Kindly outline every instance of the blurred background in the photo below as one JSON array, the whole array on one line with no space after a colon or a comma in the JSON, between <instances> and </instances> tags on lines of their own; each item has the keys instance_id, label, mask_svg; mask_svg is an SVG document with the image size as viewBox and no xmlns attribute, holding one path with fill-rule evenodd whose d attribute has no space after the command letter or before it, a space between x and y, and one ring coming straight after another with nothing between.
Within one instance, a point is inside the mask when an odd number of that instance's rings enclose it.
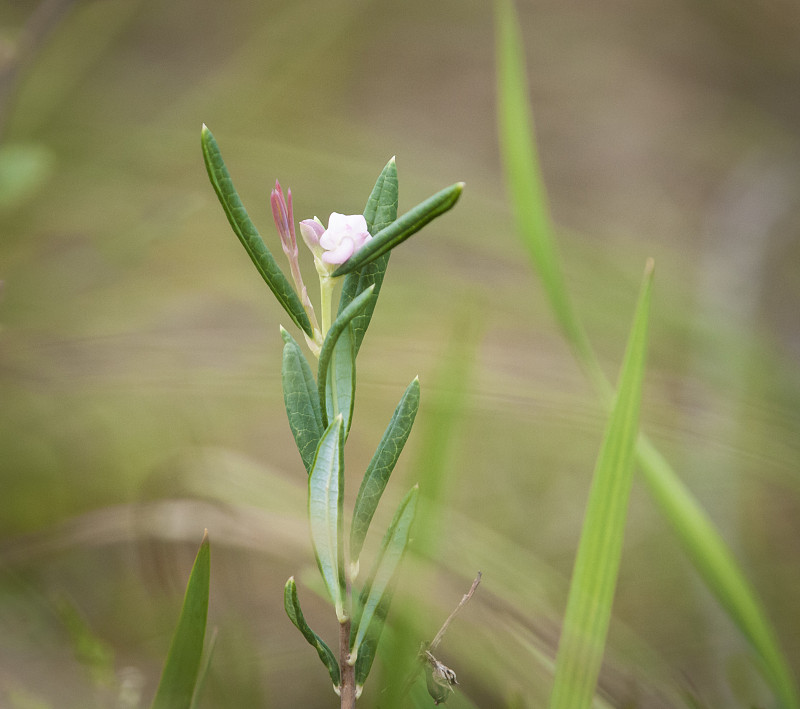
<instances>
[{"instance_id":1,"label":"blurred background","mask_svg":"<svg viewBox=\"0 0 800 709\"><path fill-rule=\"evenodd\" d=\"M462 683L449 706L545 706L552 660L604 416L558 332L514 228L505 195L496 139L492 3L479 0L325 2L321 0L3 0L0 9L0 706L15 709L149 706L178 613L188 572L205 527L212 538L211 623L219 633L202 707L329 707L335 705L326 672L282 611L282 585L294 573L310 625L332 643L336 624L319 588L305 521L305 476L286 421L280 386L280 324L290 325L229 228L204 171L199 140L203 121L213 130L241 196L271 249L282 259L267 200L275 179L293 190L296 219L360 211L383 164L397 155L401 212L457 179L468 184L458 207L395 252L359 362L359 391L347 455L349 499L406 385L419 373L423 408L380 509L376 537L407 487L420 480L429 500L419 521L426 543L406 560L381 658L361 703L381 707L402 674L400 647L430 640L480 568L484 583L445 636L440 654ZM616 377L645 257L656 257L656 279L643 425L718 525L766 606L795 672L800 669L800 238L800 9L795 2L652 0L645 3L518 0L540 151L570 289L609 376ZM642 485L635 486L601 692L613 707L774 706L746 644L700 581Z\"/></svg>"}]
</instances>

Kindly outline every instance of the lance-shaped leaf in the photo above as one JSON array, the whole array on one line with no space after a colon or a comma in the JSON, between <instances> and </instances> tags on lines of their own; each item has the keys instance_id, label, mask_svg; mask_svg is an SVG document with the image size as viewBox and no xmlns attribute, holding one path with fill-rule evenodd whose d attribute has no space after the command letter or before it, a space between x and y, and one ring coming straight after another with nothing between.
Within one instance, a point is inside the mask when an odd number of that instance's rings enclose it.
<instances>
[{"instance_id":1,"label":"lance-shaped leaf","mask_svg":"<svg viewBox=\"0 0 800 709\"><path fill-rule=\"evenodd\" d=\"M391 602L394 589L392 584L384 594L375 612L369 629L361 643L356 660L354 671L356 685L358 694L366 681L372 666Z\"/></svg>"},{"instance_id":2,"label":"lance-shaped leaf","mask_svg":"<svg viewBox=\"0 0 800 709\"><path fill-rule=\"evenodd\" d=\"M284 589L284 604L286 612L290 620L300 631L305 638L316 650L321 660L328 670L334 687L338 688L340 684L340 671L335 655L329 647L310 627L306 622L300 606L294 577L289 577Z\"/></svg>"},{"instance_id":3,"label":"lance-shaped leaf","mask_svg":"<svg viewBox=\"0 0 800 709\"><path fill-rule=\"evenodd\" d=\"M360 646L368 634L376 629L370 627L372 623L382 623L382 614L377 613L380 606L388 601L386 594L390 592L390 586L408 543L410 530L414 517L419 488L415 485L401 502L393 520L385 536L369 581L360 594L358 608L358 617L352 620L355 631L351 633L351 645L350 662L356 662Z\"/></svg>"},{"instance_id":4,"label":"lance-shaped leaf","mask_svg":"<svg viewBox=\"0 0 800 709\"><path fill-rule=\"evenodd\" d=\"M343 419L339 414L326 429L319 443L309 479L309 517L312 541L317 562L326 587L335 606L337 617L342 623L345 619L344 608L345 587L342 516L344 480L343 435Z\"/></svg>"},{"instance_id":5,"label":"lance-shaped leaf","mask_svg":"<svg viewBox=\"0 0 800 709\"><path fill-rule=\"evenodd\" d=\"M204 124L200 135L204 159L210 180L234 232L244 247L262 277L294 323L308 335L313 336L312 326L299 298L291 285L282 272L248 215L234 186L213 135Z\"/></svg>"},{"instance_id":6,"label":"lance-shaped leaf","mask_svg":"<svg viewBox=\"0 0 800 709\"><path fill-rule=\"evenodd\" d=\"M327 334L320 352L317 383L323 419L326 424L337 415L343 414L345 423L345 432L349 431L355 395L355 356L351 326L352 320L364 310L373 294L373 288L371 287L362 293L346 308L338 315Z\"/></svg>"},{"instance_id":7,"label":"lance-shaped leaf","mask_svg":"<svg viewBox=\"0 0 800 709\"><path fill-rule=\"evenodd\" d=\"M356 498L350 537L350 556L353 569L352 576L357 575L359 557L370 523L387 483L408 438L419 407L420 390L418 378L415 378L408 387L400 400L366 471Z\"/></svg>"},{"instance_id":8,"label":"lance-shaped leaf","mask_svg":"<svg viewBox=\"0 0 800 709\"><path fill-rule=\"evenodd\" d=\"M152 709L189 709L196 686L203 649L207 618L210 577L210 547L207 530L195 560L188 582L183 605L177 626L173 636Z\"/></svg>"},{"instance_id":9,"label":"lance-shaped leaf","mask_svg":"<svg viewBox=\"0 0 800 709\"><path fill-rule=\"evenodd\" d=\"M647 330L653 267L651 259L647 265L622 368L616 398L596 465L570 587L563 628L556 660L554 683L550 705L551 709L591 707L603 656L618 574L627 515L628 502L634 474L634 456L639 424L639 413L647 340Z\"/></svg>"},{"instance_id":10,"label":"lance-shaped leaf","mask_svg":"<svg viewBox=\"0 0 800 709\"><path fill-rule=\"evenodd\" d=\"M361 267L388 252L417 232L432 220L451 209L458 200L463 190L464 183L460 182L442 190L425 200L380 231L356 253L333 273L334 277L344 275Z\"/></svg>"},{"instance_id":11,"label":"lance-shaped leaf","mask_svg":"<svg viewBox=\"0 0 800 709\"><path fill-rule=\"evenodd\" d=\"M339 302L339 314L362 292L374 285L373 296L362 314L352 320L352 328L355 353L359 350L373 313L389 261L390 251L382 256L350 273L345 277ZM393 157L383 169L369 197L363 213L370 234L374 235L397 219L398 197L398 180L395 160Z\"/></svg>"},{"instance_id":12,"label":"lance-shaped leaf","mask_svg":"<svg viewBox=\"0 0 800 709\"><path fill-rule=\"evenodd\" d=\"M309 365L299 345L285 329L281 327L281 334L285 342L282 361L282 379L284 399L289 424L306 470L310 472L317 446L324 430L320 401L315 380Z\"/></svg>"}]
</instances>

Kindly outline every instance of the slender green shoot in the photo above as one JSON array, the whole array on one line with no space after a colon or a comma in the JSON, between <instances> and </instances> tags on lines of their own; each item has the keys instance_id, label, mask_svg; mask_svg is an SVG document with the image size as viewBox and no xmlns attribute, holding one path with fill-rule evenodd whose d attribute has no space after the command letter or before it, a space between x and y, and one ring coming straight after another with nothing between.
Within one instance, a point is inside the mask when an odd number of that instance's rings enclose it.
<instances>
[{"instance_id":1,"label":"slender green shoot","mask_svg":"<svg viewBox=\"0 0 800 709\"><path fill-rule=\"evenodd\" d=\"M591 706L603 656L616 585L626 523L628 502L634 474L634 450L639 424L639 412L645 361L653 263L648 261L621 372L618 391L596 465L569 592L567 607L556 660L554 684L550 705L551 709L587 709Z\"/></svg>"},{"instance_id":2,"label":"slender green shoot","mask_svg":"<svg viewBox=\"0 0 800 709\"><path fill-rule=\"evenodd\" d=\"M210 547L207 530L195 560L188 582L183 605L179 619L169 650L155 698L151 709L190 709L195 691L202 657L208 610L210 575Z\"/></svg>"}]
</instances>

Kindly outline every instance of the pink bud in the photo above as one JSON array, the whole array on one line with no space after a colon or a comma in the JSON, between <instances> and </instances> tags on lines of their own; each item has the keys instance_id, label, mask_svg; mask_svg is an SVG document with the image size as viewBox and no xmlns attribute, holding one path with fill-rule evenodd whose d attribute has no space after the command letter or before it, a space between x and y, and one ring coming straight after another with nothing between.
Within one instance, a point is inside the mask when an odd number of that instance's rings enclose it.
<instances>
[{"instance_id":1,"label":"pink bud","mask_svg":"<svg viewBox=\"0 0 800 709\"><path fill-rule=\"evenodd\" d=\"M308 247L315 253L319 250L319 246L320 238L323 234L325 230L323 225L315 219L308 219L300 221L300 230L304 241Z\"/></svg>"},{"instance_id":2,"label":"pink bud","mask_svg":"<svg viewBox=\"0 0 800 709\"><path fill-rule=\"evenodd\" d=\"M276 179L275 187L272 191L270 200L274 219L277 228L283 245L287 253L296 250L296 239L293 220L292 200L291 189L288 190L288 204L279 183Z\"/></svg>"}]
</instances>

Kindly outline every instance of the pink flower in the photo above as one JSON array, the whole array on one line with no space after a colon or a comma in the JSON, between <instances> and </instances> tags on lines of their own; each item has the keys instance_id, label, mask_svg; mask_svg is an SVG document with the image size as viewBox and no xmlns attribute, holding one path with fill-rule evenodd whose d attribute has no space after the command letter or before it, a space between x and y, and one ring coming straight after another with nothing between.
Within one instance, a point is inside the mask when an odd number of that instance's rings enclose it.
<instances>
[{"instance_id":1,"label":"pink flower","mask_svg":"<svg viewBox=\"0 0 800 709\"><path fill-rule=\"evenodd\" d=\"M368 241L372 238L368 231L366 221L363 215L345 215L335 212L330 215L327 229L319 237L318 243L324 250L321 260L327 264L340 265L344 263ZM315 231L315 236L318 232L318 227Z\"/></svg>"}]
</instances>

